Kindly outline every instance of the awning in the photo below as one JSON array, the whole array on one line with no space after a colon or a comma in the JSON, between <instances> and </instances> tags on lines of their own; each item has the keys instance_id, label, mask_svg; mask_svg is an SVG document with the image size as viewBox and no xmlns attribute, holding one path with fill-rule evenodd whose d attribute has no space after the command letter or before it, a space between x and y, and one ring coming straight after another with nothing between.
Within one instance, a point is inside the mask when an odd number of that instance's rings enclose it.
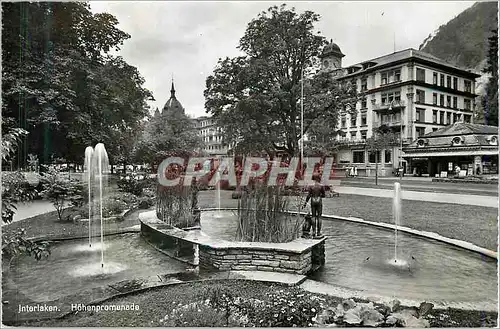
<instances>
[{"instance_id":1,"label":"awning","mask_svg":"<svg viewBox=\"0 0 500 329\"><path fill-rule=\"evenodd\" d=\"M439 157L462 156L470 156L493 155L499 155L498 150L475 150L473 151L464 151L442 152L428 152L403 154L404 159L405 158L414 158L435 157Z\"/></svg>"}]
</instances>

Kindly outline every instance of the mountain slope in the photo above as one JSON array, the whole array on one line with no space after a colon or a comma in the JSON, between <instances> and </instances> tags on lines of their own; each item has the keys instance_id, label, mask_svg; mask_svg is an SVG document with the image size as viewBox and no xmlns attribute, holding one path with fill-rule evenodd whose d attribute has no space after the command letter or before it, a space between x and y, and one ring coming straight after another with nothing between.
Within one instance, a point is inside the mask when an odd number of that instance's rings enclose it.
<instances>
[{"instance_id":1,"label":"mountain slope","mask_svg":"<svg viewBox=\"0 0 500 329\"><path fill-rule=\"evenodd\" d=\"M424 41L419 49L451 63L462 67L479 71L483 68L488 48L488 38L491 34L491 30L497 28L497 17L498 7L497 2L477 2L444 25L428 37Z\"/></svg>"}]
</instances>

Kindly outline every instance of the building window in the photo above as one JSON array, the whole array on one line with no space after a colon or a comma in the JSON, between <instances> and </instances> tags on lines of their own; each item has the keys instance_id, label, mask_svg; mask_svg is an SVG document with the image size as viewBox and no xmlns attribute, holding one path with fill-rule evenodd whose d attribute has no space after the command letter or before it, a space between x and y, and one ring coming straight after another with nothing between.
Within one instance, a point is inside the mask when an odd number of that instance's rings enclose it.
<instances>
[{"instance_id":1,"label":"building window","mask_svg":"<svg viewBox=\"0 0 500 329\"><path fill-rule=\"evenodd\" d=\"M433 84L436 85L438 84L438 75L435 71L433 74Z\"/></svg>"},{"instance_id":2,"label":"building window","mask_svg":"<svg viewBox=\"0 0 500 329\"><path fill-rule=\"evenodd\" d=\"M440 106L443 106L444 108L444 95L441 94L440 97Z\"/></svg>"},{"instance_id":3,"label":"building window","mask_svg":"<svg viewBox=\"0 0 500 329\"><path fill-rule=\"evenodd\" d=\"M437 93L433 93L433 105L437 105Z\"/></svg>"},{"instance_id":4,"label":"building window","mask_svg":"<svg viewBox=\"0 0 500 329\"><path fill-rule=\"evenodd\" d=\"M351 140L355 140L356 138L356 134L358 133L354 132L351 132Z\"/></svg>"},{"instance_id":5,"label":"building window","mask_svg":"<svg viewBox=\"0 0 500 329\"><path fill-rule=\"evenodd\" d=\"M354 117L351 117L351 127L356 127L356 120L357 122L356 118L357 119L354 115Z\"/></svg>"},{"instance_id":6,"label":"building window","mask_svg":"<svg viewBox=\"0 0 500 329\"><path fill-rule=\"evenodd\" d=\"M371 151L373 152L369 152L369 163L373 163L380 162L380 152L378 151Z\"/></svg>"},{"instance_id":7,"label":"building window","mask_svg":"<svg viewBox=\"0 0 500 329\"><path fill-rule=\"evenodd\" d=\"M471 123L471 115L464 115L464 122L469 123Z\"/></svg>"},{"instance_id":8,"label":"building window","mask_svg":"<svg viewBox=\"0 0 500 329\"><path fill-rule=\"evenodd\" d=\"M402 70L398 69L394 71L394 76L395 82L397 82L401 81L401 71Z\"/></svg>"},{"instance_id":9,"label":"building window","mask_svg":"<svg viewBox=\"0 0 500 329\"><path fill-rule=\"evenodd\" d=\"M421 90L416 90L416 103L425 103L425 91Z\"/></svg>"},{"instance_id":10,"label":"building window","mask_svg":"<svg viewBox=\"0 0 500 329\"><path fill-rule=\"evenodd\" d=\"M437 110L433 110L433 123L437 123L437 112L438 112Z\"/></svg>"},{"instance_id":11,"label":"building window","mask_svg":"<svg viewBox=\"0 0 500 329\"><path fill-rule=\"evenodd\" d=\"M425 128L423 127L416 127L416 131L417 137L421 137L421 136L425 135Z\"/></svg>"},{"instance_id":12,"label":"building window","mask_svg":"<svg viewBox=\"0 0 500 329\"><path fill-rule=\"evenodd\" d=\"M420 68L417 68L416 71L416 80L418 81L425 82L425 70Z\"/></svg>"},{"instance_id":13,"label":"building window","mask_svg":"<svg viewBox=\"0 0 500 329\"><path fill-rule=\"evenodd\" d=\"M444 74L440 74L440 86L443 86L444 88L445 84L445 78Z\"/></svg>"},{"instance_id":14,"label":"building window","mask_svg":"<svg viewBox=\"0 0 500 329\"><path fill-rule=\"evenodd\" d=\"M447 88L451 88L452 87L451 84L451 76L447 76Z\"/></svg>"},{"instance_id":15,"label":"building window","mask_svg":"<svg viewBox=\"0 0 500 329\"><path fill-rule=\"evenodd\" d=\"M442 111L440 111L440 119L439 123L441 124L445 124L444 119L444 112Z\"/></svg>"},{"instance_id":16,"label":"building window","mask_svg":"<svg viewBox=\"0 0 500 329\"><path fill-rule=\"evenodd\" d=\"M464 109L467 110L471 110L471 100L469 99L464 99Z\"/></svg>"},{"instance_id":17,"label":"building window","mask_svg":"<svg viewBox=\"0 0 500 329\"><path fill-rule=\"evenodd\" d=\"M451 114L449 111L447 114L447 123L448 125L452 124L451 119Z\"/></svg>"},{"instance_id":18,"label":"building window","mask_svg":"<svg viewBox=\"0 0 500 329\"><path fill-rule=\"evenodd\" d=\"M367 131L361 131L361 138L362 140L366 140L367 136Z\"/></svg>"},{"instance_id":19,"label":"building window","mask_svg":"<svg viewBox=\"0 0 500 329\"><path fill-rule=\"evenodd\" d=\"M458 107L458 99L457 97L453 97L453 108L457 109Z\"/></svg>"},{"instance_id":20,"label":"building window","mask_svg":"<svg viewBox=\"0 0 500 329\"><path fill-rule=\"evenodd\" d=\"M368 79L364 78L361 81L361 90L362 92L367 90L367 80Z\"/></svg>"},{"instance_id":21,"label":"building window","mask_svg":"<svg viewBox=\"0 0 500 329\"><path fill-rule=\"evenodd\" d=\"M453 114L453 121L454 123L458 122L458 114L454 113L456 114Z\"/></svg>"},{"instance_id":22,"label":"building window","mask_svg":"<svg viewBox=\"0 0 500 329\"><path fill-rule=\"evenodd\" d=\"M363 109L367 109L367 100L365 99L364 98L361 102L361 108Z\"/></svg>"},{"instance_id":23,"label":"building window","mask_svg":"<svg viewBox=\"0 0 500 329\"><path fill-rule=\"evenodd\" d=\"M452 107L451 100L451 96L447 96L447 105L446 106L450 108Z\"/></svg>"},{"instance_id":24,"label":"building window","mask_svg":"<svg viewBox=\"0 0 500 329\"><path fill-rule=\"evenodd\" d=\"M364 163L364 151L353 151L353 163Z\"/></svg>"},{"instance_id":25,"label":"building window","mask_svg":"<svg viewBox=\"0 0 500 329\"><path fill-rule=\"evenodd\" d=\"M384 106L384 104L389 104L393 101L399 102L401 99L401 95L400 91L392 91L394 92L383 93L381 96L381 102Z\"/></svg>"},{"instance_id":26,"label":"building window","mask_svg":"<svg viewBox=\"0 0 500 329\"><path fill-rule=\"evenodd\" d=\"M417 108L416 111L416 122L420 122L424 123L425 121L425 109Z\"/></svg>"},{"instance_id":27,"label":"building window","mask_svg":"<svg viewBox=\"0 0 500 329\"><path fill-rule=\"evenodd\" d=\"M361 120L361 124L362 126L366 126L367 124L367 119L366 115L362 115Z\"/></svg>"},{"instance_id":28,"label":"building window","mask_svg":"<svg viewBox=\"0 0 500 329\"><path fill-rule=\"evenodd\" d=\"M341 128L346 128L346 120L347 119L343 118L341 120Z\"/></svg>"},{"instance_id":29,"label":"building window","mask_svg":"<svg viewBox=\"0 0 500 329\"><path fill-rule=\"evenodd\" d=\"M385 157L385 163L391 163L392 159L392 154L391 150L385 150L384 159Z\"/></svg>"},{"instance_id":30,"label":"building window","mask_svg":"<svg viewBox=\"0 0 500 329\"><path fill-rule=\"evenodd\" d=\"M387 72L383 72L385 73L381 73L381 85L384 85L388 83L387 78Z\"/></svg>"},{"instance_id":31,"label":"building window","mask_svg":"<svg viewBox=\"0 0 500 329\"><path fill-rule=\"evenodd\" d=\"M464 91L467 92L471 93L472 88L471 85L472 87L471 81L467 80L464 80Z\"/></svg>"},{"instance_id":32,"label":"building window","mask_svg":"<svg viewBox=\"0 0 500 329\"><path fill-rule=\"evenodd\" d=\"M459 78L455 77L453 79L453 89L458 90L458 79Z\"/></svg>"}]
</instances>

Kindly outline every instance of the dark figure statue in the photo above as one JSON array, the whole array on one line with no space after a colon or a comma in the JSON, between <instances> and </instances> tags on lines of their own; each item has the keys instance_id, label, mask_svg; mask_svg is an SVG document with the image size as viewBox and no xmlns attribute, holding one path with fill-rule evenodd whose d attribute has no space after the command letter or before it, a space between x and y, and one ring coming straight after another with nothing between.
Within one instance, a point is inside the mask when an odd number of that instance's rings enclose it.
<instances>
[{"instance_id":1,"label":"dark figure statue","mask_svg":"<svg viewBox=\"0 0 500 329\"><path fill-rule=\"evenodd\" d=\"M305 214L305 221L302 228L302 238L309 238L310 236L310 231L313 223L312 222L312 217L310 213L309 212L306 216Z\"/></svg>"},{"instance_id":2,"label":"dark figure statue","mask_svg":"<svg viewBox=\"0 0 500 329\"><path fill-rule=\"evenodd\" d=\"M197 200L199 190L197 181L195 177L192 178L191 187L191 210L198 208L198 198Z\"/></svg>"},{"instance_id":3,"label":"dark figure statue","mask_svg":"<svg viewBox=\"0 0 500 329\"><path fill-rule=\"evenodd\" d=\"M311 209L312 217L314 221L313 230L313 238L321 238L322 236L321 232L322 222L321 218L322 214L322 199L326 197L326 190L324 186L320 182L321 179L319 175L314 177L315 183L309 189L307 197L305 202L303 206L304 207L306 206L308 201L311 200Z\"/></svg>"}]
</instances>

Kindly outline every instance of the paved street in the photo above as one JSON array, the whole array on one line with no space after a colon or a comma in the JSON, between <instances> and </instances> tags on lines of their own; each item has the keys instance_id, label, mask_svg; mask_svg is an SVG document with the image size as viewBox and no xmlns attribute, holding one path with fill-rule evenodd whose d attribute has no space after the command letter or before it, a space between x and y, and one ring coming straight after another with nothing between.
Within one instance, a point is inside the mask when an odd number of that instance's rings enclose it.
<instances>
[{"instance_id":1,"label":"paved street","mask_svg":"<svg viewBox=\"0 0 500 329\"><path fill-rule=\"evenodd\" d=\"M55 209L51 202L44 200L37 200L27 203L22 203L17 205L17 211L14 216L13 221L14 222L40 215L49 212L55 211ZM2 222L2 226L5 225L9 225Z\"/></svg>"},{"instance_id":2,"label":"paved street","mask_svg":"<svg viewBox=\"0 0 500 329\"><path fill-rule=\"evenodd\" d=\"M471 205L496 208L498 205L498 197L496 196L475 195L469 194L435 193L431 192L422 192L407 190L403 187L401 194L403 199L408 200L432 202L457 204L466 205ZM393 197L393 191L390 189L364 188L345 186L338 186L333 189L341 194L352 194L376 197L391 198Z\"/></svg>"}]
</instances>

